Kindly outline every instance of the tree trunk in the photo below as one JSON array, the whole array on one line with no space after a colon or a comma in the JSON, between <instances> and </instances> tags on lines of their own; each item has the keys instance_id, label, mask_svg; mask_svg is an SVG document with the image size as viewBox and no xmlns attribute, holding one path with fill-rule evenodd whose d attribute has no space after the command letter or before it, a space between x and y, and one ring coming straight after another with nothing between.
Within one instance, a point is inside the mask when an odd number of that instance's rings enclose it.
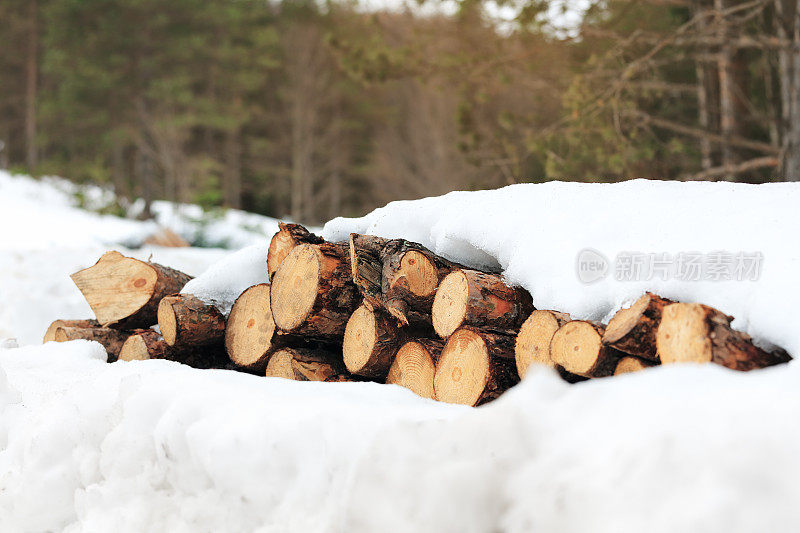
<instances>
[{"instance_id":1,"label":"tree trunk","mask_svg":"<svg viewBox=\"0 0 800 533\"><path fill-rule=\"evenodd\" d=\"M298 224L293 224L279 223L279 230L271 239L268 251L267 259L267 263L269 279L272 280L273 276L284 259L295 247L301 244L319 244L325 241L322 238L310 232L304 227Z\"/></svg>"},{"instance_id":2,"label":"tree trunk","mask_svg":"<svg viewBox=\"0 0 800 533\"><path fill-rule=\"evenodd\" d=\"M557 330L551 342L551 357L556 364L560 365L570 373L585 377L602 377L612 375L622 354L611 347L602 344L602 337L604 330L602 325L584 321L570 321Z\"/></svg>"},{"instance_id":3,"label":"tree trunk","mask_svg":"<svg viewBox=\"0 0 800 533\"><path fill-rule=\"evenodd\" d=\"M720 131L725 141L722 145L721 165L725 167L735 164L735 153L729 140L736 134L736 119L734 101L735 96L734 79L732 68L732 62L733 52L729 42L729 24L722 13L726 6L726 0L713 0L717 14L717 26L718 36L722 44L718 52L718 68L720 99ZM728 175L725 179L732 179Z\"/></svg>"},{"instance_id":4,"label":"tree trunk","mask_svg":"<svg viewBox=\"0 0 800 533\"><path fill-rule=\"evenodd\" d=\"M404 343L397 352L386 379L386 384L395 384L409 389L421 397L435 399L434 382L436 364L440 357L444 344L441 340L420 338Z\"/></svg>"},{"instance_id":5,"label":"tree trunk","mask_svg":"<svg viewBox=\"0 0 800 533\"><path fill-rule=\"evenodd\" d=\"M517 336L515 347L515 358L517 370L520 378L524 378L531 364L538 364L553 368L557 366L550 356L550 345L553 336L558 329L570 320L570 316L565 313L547 310L535 310L523 324Z\"/></svg>"},{"instance_id":6,"label":"tree trunk","mask_svg":"<svg viewBox=\"0 0 800 533\"><path fill-rule=\"evenodd\" d=\"M401 342L401 334L396 323L384 314L382 310L372 310L365 305L361 305L352 315L348 321L344 336L342 352L344 362L348 371L354 374L381 381L385 379Z\"/></svg>"},{"instance_id":7,"label":"tree trunk","mask_svg":"<svg viewBox=\"0 0 800 533\"><path fill-rule=\"evenodd\" d=\"M240 129L237 127L226 132L225 143L225 161L224 186L225 202L226 206L236 209L241 208L241 195L242 191L241 174L241 146Z\"/></svg>"},{"instance_id":8,"label":"tree trunk","mask_svg":"<svg viewBox=\"0 0 800 533\"><path fill-rule=\"evenodd\" d=\"M662 364L685 362L703 363L712 362L736 370L746 371L786 362L788 358L783 351L769 353L755 346L747 334L733 330L730 326L732 318L711 307L694 303L674 303L664 308L661 322L657 334L657 348Z\"/></svg>"},{"instance_id":9,"label":"tree trunk","mask_svg":"<svg viewBox=\"0 0 800 533\"><path fill-rule=\"evenodd\" d=\"M179 294L172 296L167 296L161 299L157 312L158 325L164 340L171 346L202 346L221 343L224 339L226 322L225 317L215 305L209 304L190 294Z\"/></svg>"},{"instance_id":10,"label":"tree trunk","mask_svg":"<svg viewBox=\"0 0 800 533\"><path fill-rule=\"evenodd\" d=\"M332 353L320 350L314 350L294 348L284 348L275 352L271 357L265 371L266 377L278 377L298 381L324 381L347 374L340 359Z\"/></svg>"},{"instance_id":11,"label":"tree trunk","mask_svg":"<svg viewBox=\"0 0 800 533\"><path fill-rule=\"evenodd\" d=\"M443 349L437 365L434 380L435 397L441 401L476 406L493 400L519 381L513 360L514 348L514 337L484 332L472 327L465 327L452 334Z\"/></svg>"},{"instance_id":12,"label":"tree trunk","mask_svg":"<svg viewBox=\"0 0 800 533\"><path fill-rule=\"evenodd\" d=\"M789 141L786 154L786 168L785 175L787 180L794 181L800 181L800 1L796 1L795 8L793 40L793 48L791 70L792 71L790 101L790 110L788 128Z\"/></svg>"},{"instance_id":13,"label":"tree trunk","mask_svg":"<svg viewBox=\"0 0 800 533\"><path fill-rule=\"evenodd\" d=\"M383 266L382 253L388 239L370 235L362 235L353 233L350 237L350 257L353 282L361 293L366 304L372 309L382 308L383 294L383 287L382 282Z\"/></svg>"},{"instance_id":14,"label":"tree trunk","mask_svg":"<svg viewBox=\"0 0 800 533\"><path fill-rule=\"evenodd\" d=\"M36 144L37 128L36 105L38 93L38 53L39 41L38 6L38 0L29 0L28 4L29 10L29 30L26 63L25 122L26 162L29 172L34 173L37 165L37 148Z\"/></svg>"},{"instance_id":15,"label":"tree trunk","mask_svg":"<svg viewBox=\"0 0 800 533\"><path fill-rule=\"evenodd\" d=\"M71 327L84 328L99 327L99 323L95 320L91 319L77 319L75 320L56 320L50 324L44 335L42 343L45 343L55 341L55 333L59 327Z\"/></svg>"},{"instance_id":16,"label":"tree trunk","mask_svg":"<svg viewBox=\"0 0 800 533\"><path fill-rule=\"evenodd\" d=\"M533 310L531 295L523 289L508 287L499 276L468 269L458 269L449 274L440 282L432 307L432 321L436 333L443 338L447 338L463 325L505 330L517 330Z\"/></svg>"},{"instance_id":17,"label":"tree trunk","mask_svg":"<svg viewBox=\"0 0 800 533\"><path fill-rule=\"evenodd\" d=\"M697 81L698 121L701 128L706 131L710 131L711 122L710 117L708 97L708 66L705 60L701 57L695 61L695 69ZM713 164L711 144L710 140L705 137L700 138L701 167L704 171L712 168ZM707 26L705 18L700 18L698 25L698 31L703 34ZM695 10L696 17L702 10L702 3L698 1Z\"/></svg>"},{"instance_id":18,"label":"tree trunk","mask_svg":"<svg viewBox=\"0 0 800 533\"><path fill-rule=\"evenodd\" d=\"M121 331L109 328L97 327L79 327L62 325L55 329L53 341L58 342L63 342L75 340L85 340L98 342L105 348L108 354L108 362L111 363L117 360L122 346L129 336L129 332Z\"/></svg>"},{"instance_id":19,"label":"tree trunk","mask_svg":"<svg viewBox=\"0 0 800 533\"><path fill-rule=\"evenodd\" d=\"M618 311L610 320L603 336L603 343L627 354L655 362L659 362L656 347L656 333L662 316L663 308L674 302L648 292L637 300L631 307Z\"/></svg>"},{"instance_id":20,"label":"tree trunk","mask_svg":"<svg viewBox=\"0 0 800 533\"><path fill-rule=\"evenodd\" d=\"M178 293L192 277L159 264L146 262L124 256L118 252L112 251L104 254L94 266L78 271L70 276L94 312L101 326L112 326L118 329L131 329L151 326L157 323L157 311L160 300L166 296Z\"/></svg>"},{"instance_id":21,"label":"tree trunk","mask_svg":"<svg viewBox=\"0 0 800 533\"><path fill-rule=\"evenodd\" d=\"M181 363L196 368L225 368L228 361L224 351L215 346L197 347L175 347L168 345L159 333L150 329L134 331L132 335L124 342L119 354L119 360L126 361L157 359L165 359Z\"/></svg>"}]
</instances>

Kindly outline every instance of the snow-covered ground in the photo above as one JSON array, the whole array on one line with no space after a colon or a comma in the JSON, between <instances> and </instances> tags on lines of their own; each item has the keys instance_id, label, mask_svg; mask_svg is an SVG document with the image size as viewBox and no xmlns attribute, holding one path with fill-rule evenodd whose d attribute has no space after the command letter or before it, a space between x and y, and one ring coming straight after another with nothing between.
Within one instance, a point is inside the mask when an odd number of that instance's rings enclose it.
<instances>
[{"instance_id":1,"label":"snow-covered ground","mask_svg":"<svg viewBox=\"0 0 800 533\"><path fill-rule=\"evenodd\" d=\"M27 347L0 340L0 527L0 531L331 531L487 532L796 531L800 528L800 365L795 363L744 374L713 366L658 367L641 373L569 385L549 371L536 371L499 400L477 409L431 402L398 387L365 383L297 383L220 370L198 371L166 360L107 364L101 346L83 341L35 346L49 319L89 315L67 274L95 260L108 242L95 236L71 243L48 241L50 231L29 231L25 224L77 225L75 208L51 206L42 197L13 212L13 222L0 212L0 337L17 337ZM793 274L800 271L800 243L797 239L800 185L667 184L634 182L612 186L565 184L527 185L480 193L454 193L443 198L392 204L360 220L335 219L323 230L327 238L344 238L350 230L411 238L464 263L501 266L511 280L531 290L537 306L567 310L582 318L602 318L647 288L684 300L710 303L731 314L762 343L780 344L796 355L800 350L795 304L800 287ZM615 264L605 278L586 284L576 274L576 258L585 247L618 262L621 253L762 253L758 280L696 281L677 279L677 272L643 281L616 280ZM226 299L262 274L266 237L261 243L234 253L212 250L152 250L156 260L199 275L191 290ZM81 231L112 234L114 223L94 217ZM0 207L23 204L0 184Z\"/></svg>"}]
</instances>

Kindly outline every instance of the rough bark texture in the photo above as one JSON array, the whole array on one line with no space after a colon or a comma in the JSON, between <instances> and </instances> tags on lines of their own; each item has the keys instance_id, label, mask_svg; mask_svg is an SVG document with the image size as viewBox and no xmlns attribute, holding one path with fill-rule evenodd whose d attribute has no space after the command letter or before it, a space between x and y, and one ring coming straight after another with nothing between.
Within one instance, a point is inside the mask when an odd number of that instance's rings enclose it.
<instances>
[{"instance_id":1,"label":"rough bark texture","mask_svg":"<svg viewBox=\"0 0 800 533\"><path fill-rule=\"evenodd\" d=\"M781 350L769 352L755 346L747 334L733 330L729 325L733 318L711 307L694 303L675 303L664 307L662 320L657 333L657 347L662 364L685 362L712 362L735 370L746 371L765 367L787 362L789 356Z\"/></svg>"},{"instance_id":2,"label":"rough bark texture","mask_svg":"<svg viewBox=\"0 0 800 533\"><path fill-rule=\"evenodd\" d=\"M266 369L266 377L281 377L298 381L325 381L329 379L346 373L341 357L331 352L316 350L296 348L284 348L273 353Z\"/></svg>"},{"instance_id":3,"label":"rough bark texture","mask_svg":"<svg viewBox=\"0 0 800 533\"><path fill-rule=\"evenodd\" d=\"M478 327L509 330L518 329L533 310L531 296L524 289L512 288L505 284L500 276L467 269L460 269L450 273L440 284L433 303L432 316L434 330L445 339L461 326L469 325Z\"/></svg>"},{"instance_id":4,"label":"rough bark texture","mask_svg":"<svg viewBox=\"0 0 800 533\"><path fill-rule=\"evenodd\" d=\"M513 336L506 339L499 338L498 334L490 335L475 328L465 327L455 332L448 340L437 363L434 381L435 396L439 401L477 406L495 399L520 380L513 359Z\"/></svg>"},{"instance_id":5,"label":"rough bark texture","mask_svg":"<svg viewBox=\"0 0 800 533\"><path fill-rule=\"evenodd\" d=\"M180 294L166 297L161 300L158 310L158 320L159 328L166 342L172 346L202 346L221 343L224 338L226 321L224 316L215 305L209 304L192 295L186 294Z\"/></svg>"},{"instance_id":6,"label":"rough bark texture","mask_svg":"<svg viewBox=\"0 0 800 533\"><path fill-rule=\"evenodd\" d=\"M382 310L370 310L368 306L362 305L353 314L349 320L345 332L343 344L343 359L348 371L353 374L373 379L381 380L385 379L401 342L404 338L395 322L388 317Z\"/></svg>"},{"instance_id":7,"label":"rough bark texture","mask_svg":"<svg viewBox=\"0 0 800 533\"><path fill-rule=\"evenodd\" d=\"M399 385L409 389L421 397L435 399L434 382L436 363L439 359L444 343L438 339L423 339L410 340L404 343L397 352L386 379L386 383Z\"/></svg>"},{"instance_id":8,"label":"rough bark texture","mask_svg":"<svg viewBox=\"0 0 800 533\"><path fill-rule=\"evenodd\" d=\"M274 277L270 297L272 312L276 325L283 331L314 340L328 341L342 338L349 317L360 303L360 294L353 283L349 259L349 247L347 243L326 243L316 245L301 245L294 248L280 266Z\"/></svg>"},{"instance_id":9,"label":"rough bark texture","mask_svg":"<svg viewBox=\"0 0 800 533\"><path fill-rule=\"evenodd\" d=\"M382 281L383 267L382 252L388 240L383 238L369 235L363 235L352 233L350 239L350 256L353 281L361 293L365 302L372 309L376 309L382 306L383 295L382 290Z\"/></svg>"},{"instance_id":10,"label":"rough bark texture","mask_svg":"<svg viewBox=\"0 0 800 533\"><path fill-rule=\"evenodd\" d=\"M116 361L123 344L127 340L129 333L110 328L96 327L82 327L61 325L57 327L54 333L54 340L57 342L63 342L82 339L100 343L106 350L108 354L108 362L112 362Z\"/></svg>"},{"instance_id":11,"label":"rough bark texture","mask_svg":"<svg viewBox=\"0 0 800 533\"><path fill-rule=\"evenodd\" d=\"M123 361L157 359L165 359L182 363L197 368L225 368L228 362L224 352L219 346L209 346L197 348L186 348L174 347L167 344L158 332L149 329L135 331L125 342L120 350L119 359Z\"/></svg>"},{"instance_id":12,"label":"rough bark texture","mask_svg":"<svg viewBox=\"0 0 800 533\"><path fill-rule=\"evenodd\" d=\"M524 378L531 364L538 364L553 368L557 366L550 356L550 344L553 336L558 329L570 320L569 314L548 310L534 310L523 324L517 336L515 346L515 357L518 374Z\"/></svg>"},{"instance_id":13,"label":"rough bark texture","mask_svg":"<svg viewBox=\"0 0 800 533\"><path fill-rule=\"evenodd\" d=\"M603 345L601 341L605 329L603 325L585 321L572 321L565 324L555 333L551 342L551 357L555 363L561 366L568 372L585 377L603 377L612 375L622 354L613 348Z\"/></svg>"},{"instance_id":14,"label":"rough bark texture","mask_svg":"<svg viewBox=\"0 0 800 533\"><path fill-rule=\"evenodd\" d=\"M63 320L58 319L50 324L43 337L43 343L55 341L55 334L57 329L62 326L71 327L84 328L99 327L99 323L93 319L85 319Z\"/></svg>"},{"instance_id":15,"label":"rough bark texture","mask_svg":"<svg viewBox=\"0 0 800 533\"><path fill-rule=\"evenodd\" d=\"M603 343L627 354L646 359L658 363L658 358L656 346L656 333L662 316L663 308L675 302L648 292L640 298L629 308L618 311L610 321L603 336Z\"/></svg>"},{"instance_id":16,"label":"rough bark texture","mask_svg":"<svg viewBox=\"0 0 800 533\"><path fill-rule=\"evenodd\" d=\"M99 323L103 326L112 326L119 329L132 329L152 326L157 323L157 310L160 300L167 295L178 293L192 277L178 271L155 263L142 261L124 256L118 252L112 251L104 254L96 264L71 275L72 279L96 314Z\"/></svg>"},{"instance_id":17,"label":"rough bark texture","mask_svg":"<svg viewBox=\"0 0 800 533\"><path fill-rule=\"evenodd\" d=\"M267 259L268 275L271 281L281 263L293 248L301 244L319 244L324 242L322 238L310 232L304 226L297 224L279 223L279 230L272 238L269 246Z\"/></svg>"}]
</instances>

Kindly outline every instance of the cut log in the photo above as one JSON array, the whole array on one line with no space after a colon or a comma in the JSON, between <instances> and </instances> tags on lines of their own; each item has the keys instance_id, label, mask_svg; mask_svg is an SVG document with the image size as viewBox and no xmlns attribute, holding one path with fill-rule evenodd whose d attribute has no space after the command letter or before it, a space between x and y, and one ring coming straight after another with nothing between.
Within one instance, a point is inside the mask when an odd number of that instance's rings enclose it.
<instances>
[{"instance_id":1,"label":"cut log","mask_svg":"<svg viewBox=\"0 0 800 533\"><path fill-rule=\"evenodd\" d=\"M344 374L345 370L340 358L329 352L324 351L292 348L283 348L273 353L266 368L265 373L267 377L279 377L299 381L325 381L332 377Z\"/></svg>"},{"instance_id":2,"label":"cut log","mask_svg":"<svg viewBox=\"0 0 800 533\"><path fill-rule=\"evenodd\" d=\"M159 329L165 340L170 346L202 346L220 343L224 340L226 320L224 316L217 307L189 294L179 294L165 297L160 301L157 314Z\"/></svg>"},{"instance_id":3,"label":"cut log","mask_svg":"<svg viewBox=\"0 0 800 533\"><path fill-rule=\"evenodd\" d=\"M270 285L265 283L253 286L242 292L233 305L227 323L225 334L225 347L230 360L239 367L258 373L264 372L272 353L285 346L287 342L294 341L293 337L281 334L277 329L271 313L270 300Z\"/></svg>"},{"instance_id":4,"label":"cut log","mask_svg":"<svg viewBox=\"0 0 800 533\"><path fill-rule=\"evenodd\" d=\"M444 338L448 337L459 328L465 325L507 330L518 329L533 310L531 295L523 289L510 287L503 282L500 276L467 269L459 269L448 274L440 283L432 307L433 326L437 334Z\"/></svg>"},{"instance_id":5,"label":"cut log","mask_svg":"<svg viewBox=\"0 0 800 533\"><path fill-rule=\"evenodd\" d=\"M550 349L551 358L556 364L561 366L568 372L585 377L602 377L612 375L622 354L611 347L602 344L602 337L604 330L603 325L585 321L572 321L565 324L557 330L552 339Z\"/></svg>"},{"instance_id":6,"label":"cut log","mask_svg":"<svg viewBox=\"0 0 800 533\"><path fill-rule=\"evenodd\" d=\"M366 305L361 305L352 315L348 321L344 336L342 352L344 362L349 372L356 375L381 380L385 379L401 341L401 334L397 325L381 310L372 310Z\"/></svg>"},{"instance_id":7,"label":"cut log","mask_svg":"<svg viewBox=\"0 0 800 533\"><path fill-rule=\"evenodd\" d=\"M168 345L158 331L148 330L136 330L123 344L119 354L119 360L126 361L157 359L165 359L182 363L197 368L225 368L228 361L223 350L215 346L209 346L197 348L193 347L175 347Z\"/></svg>"},{"instance_id":8,"label":"cut log","mask_svg":"<svg viewBox=\"0 0 800 533\"><path fill-rule=\"evenodd\" d=\"M657 334L657 347L660 359L663 364L687 362L702 363L712 362L736 370L747 371L786 362L785 352L768 352L754 345L747 334L733 330L729 325L733 318L711 307L694 303L674 303L664 308L661 322Z\"/></svg>"},{"instance_id":9,"label":"cut log","mask_svg":"<svg viewBox=\"0 0 800 533\"><path fill-rule=\"evenodd\" d=\"M84 328L99 327L99 324L96 320L90 319L60 320L59 318L50 324L43 337L43 343L55 341L55 334L57 329L62 326Z\"/></svg>"},{"instance_id":10,"label":"cut log","mask_svg":"<svg viewBox=\"0 0 800 533\"><path fill-rule=\"evenodd\" d=\"M557 366L550 356L550 345L553 336L558 329L570 320L570 316L565 313L547 310L534 310L523 324L517 336L515 347L515 357L517 370L520 377L524 378L531 364L542 365L553 368Z\"/></svg>"},{"instance_id":11,"label":"cut log","mask_svg":"<svg viewBox=\"0 0 800 533\"><path fill-rule=\"evenodd\" d=\"M396 354L387 376L386 383L399 385L409 389L421 397L435 399L434 380L436 365L444 345L442 341L435 339L418 339L404 343Z\"/></svg>"},{"instance_id":12,"label":"cut log","mask_svg":"<svg viewBox=\"0 0 800 533\"><path fill-rule=\"evenodd\" d=\"M395 239L387 242L382 251L383 270L382 281L383 304L386 310L403 325L408 325L411 320L408 312L415 311L419 319L430 315L435 293L440 281L453 270L462 266L451 262L433 253L422 245L401 239Z\"/></svg>"},{"instance_id":13,"label":"cut log","mask_svg":"<svg viewBox=\"0 0 800 533\"><path fill-rule=\"evenodd\" d=\"M609 322L603 336L603 343L627 354L657 362L656 335L664 307L675 302L648 292L627 309L622 309L615 314Z\"/></svg>"},{"instance_id":14,"label":"cut log","mask_svg":"<svg viewBox=\"0 0 800 533\"><path fill-rule=\"evenodd\" d=\"M350 259L353 282L362 294L365 303L372 309L376 309L382 306L383 296L383 288L382 283L383 267L382 252L388 240L380 237L353 233L350 238Z\"/></svg>"},{"instance_id":15,"label":"cut log","mask_svg":"<svg viewBox=\"0 0 800 533\"><path fill-rule=\"evenodd\" d=\"M301 244L319 244L324 242L322 238L310 232L304 227L297 224L279 223L279 230L272 238L268 249L267 264L269 280L271 280L280 265L293 248Z\"/></svg>"},{"instance_id":16,"label":"cut log","mask_svg":"<svg viewBox=\"0 0 800 533\"><path fill-rule=\"evenodd\" d=\"M127 257L115 251L104 253L95 265L72 274L71 278L79 289L94 312L101 326L113 326L119 329L132 329L152 326L157 323L157 308L161 299L165 296L179 292L192 277L178 271L161 265Z\"/></svg>"},{"instance_id":17,"label":"cut log","mask_svg":"<svg viewBox=\"0 0 800 533\"><path fill-rule=\"evenodd\" d=\"M614 372L614 375L620 375L620 374L636 372L655 366L655 363L632 356L624 356L619 361Z\"/></svg>"},{"instance_id":18,"label":"cut log","mask_svg":"<svg viewBox=\"0 0 800 533\"><path fill-rule=\"evenodd\" d=\"M97 326L93 327L82 327L61 325L57 327L52 338L56 342L65 342L75 340L86 340L98 342L105 348L108 354L108 362L116 362L123 344L127 340L129 333L110 328L105 328Z\"/></svg>"},{"instance_id":19,"label":"cut log","mask_svg":"<svg viewBox=\"0 0 800 533\"><path fill-rule=\"evenodd\" d=\"M488 334L474 328L463 327L450 336L441 353L436 369L434 380L435 397L439 401L477 406L496 398L519 381L513 358L514 339L511 335L502 341L499 334Z\"/></svg>"},{"instance_id":20,"label":"cut log","mask_svg":"<svg viewBox=\"0 0 800 533\"><path fill-rule=\"evenodd\" d=\"M342 339L349 317L360 302L360 296L352 280L349 259L349 247L347 243L324 243L316 245L303 244L294 248L282 263L275 274L270 295L272 315L277 327L283 331L316 340Z\"/></svg>"},{"instance_id":21,"label":"cut log","mask_svg":"<svg viewBox=\"0 0 800 533\"><path fill-rule=\"evenodd\" d=\"M366 378L359 376L354 375L347 373L336 375L325 380L325 382L332 383L355 382L364 382L371 381Z\"/></svg>"}]
</instances>

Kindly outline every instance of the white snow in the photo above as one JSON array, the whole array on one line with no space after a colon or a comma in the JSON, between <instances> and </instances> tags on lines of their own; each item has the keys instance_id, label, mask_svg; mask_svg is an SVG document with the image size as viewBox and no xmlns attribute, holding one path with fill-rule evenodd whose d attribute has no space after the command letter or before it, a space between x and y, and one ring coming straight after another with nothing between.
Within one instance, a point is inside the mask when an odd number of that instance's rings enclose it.
<instances>
[{"instance_id":1,"label":"white snow","mask_svg":"<svg viewBox=\"0 0 800 533\"><path fill-rule=\"evenodd\" d=\"M99 344L84 341L21 347L8 338L0 341L0 531L329 532L549 532L796 531L800 525L800 421L800 365L794 363L743 374L715 366L679 365L568 386L552 371L536 370L499 400L477 409L428 401L400 387L367 383L299 383L221 370L196 370L168 361L107 362ZM332 221L323 231L327 238L346 238L350 230L410 238L465 264L502 267L509 279L530 289L538 306L567 310L581 318L604 318L617 306L648 288L679 299L707 302L737 317L737 325L796 353L800 344L792 305L799 288L791 274L798 271L797 217L793 213L800 191L795 185L760 186L639 182L609 186L566 184L533 185L392 204L361 219ZM36 342L52 318L90 316L67 274L95 261L104 248L100 238L113 232L99 227L81 246L35 241L48 233L31 231L17 243L0 236L0 337L17 337L22 345ZM758 282L613 281L613 276L589 285L577 281L575 256L588 246L610 257L621 251L664 252L726 250L763 252L765 267ZM266 239L238 252L154 249L154 260L200 275L185 289L228 303L247 285L265 280ZM51 224L75 224L80 214L31 201L27 220L51 217Z\"/></svg>"}]
</instances>

